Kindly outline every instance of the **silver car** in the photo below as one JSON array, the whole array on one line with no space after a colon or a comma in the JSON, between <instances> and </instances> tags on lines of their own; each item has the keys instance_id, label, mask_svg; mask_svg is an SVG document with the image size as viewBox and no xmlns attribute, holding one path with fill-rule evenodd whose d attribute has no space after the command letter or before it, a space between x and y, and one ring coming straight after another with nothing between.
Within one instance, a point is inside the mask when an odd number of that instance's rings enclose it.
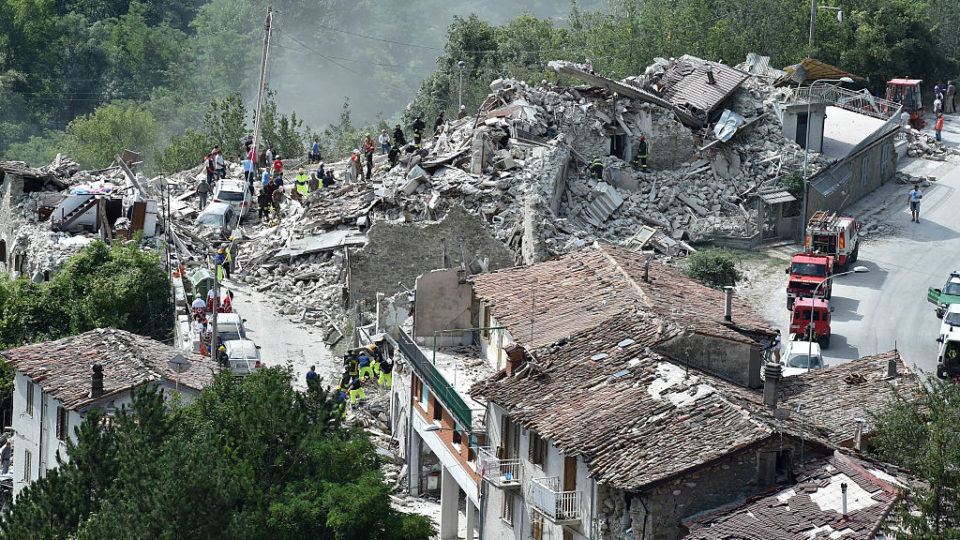
<instances>
[{"instance_id":1,"label":"silver car","mask_svg":"<svg viewBox=\"0 0 960 540\"><path fill-rule=\"evenodd\" d=\"M245 376L258 370L261 368L260 348L252 341L248 339L241 339L237 340L231 340L223 342L228 357L227 366L235 376Z\"/></svg>"}]
</instances>

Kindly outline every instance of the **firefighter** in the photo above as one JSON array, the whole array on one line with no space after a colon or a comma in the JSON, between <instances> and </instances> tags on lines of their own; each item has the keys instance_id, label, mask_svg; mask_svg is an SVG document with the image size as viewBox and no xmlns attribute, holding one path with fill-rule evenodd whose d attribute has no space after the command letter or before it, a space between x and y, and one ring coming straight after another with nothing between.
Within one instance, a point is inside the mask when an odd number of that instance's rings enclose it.
<instances>
[{"instance_id":1,"label":"firefighter","mask_svg":"<svg viewBox=\"0 0 960 540\"><path fill-rule=\"evenodd\" d=\"M422 115L418 115L415 120L413 124L414 140L414 145L419 151L421 144L422 136L425 126L424 121L423 123Z\"/></svg>"},{"instance_id":2,"label":"firefighter","mask_svg":"<svg viewBox=\"0 0 960 540\"><path fill-rule=\"evenodd\" d=\"M366 399L364 391L362 387L362 382L360 378L353 378L349 386L349 392L350 400L351 404L355 404L357 399Z\"/></svg>"},{"instance_id":3,"label":"firefighter","mask_svg":"<svg viewBox=\"0 0 960 540\"><path fill-rule=\"evenodd\" d=\"M392 371L393 365L388 359L384 359L379 365L380 370L380 374L378 380L378 384L382 386L385 385L389 389L392 385Z\"/></svg>"},{"instance_id":4,"label":"firefighter","mask_svg":"<svg viewBox=\"0 0 960 540\"><path fill-rule=\"evenodd\" d=\"M632 164L634 169L638 169L646 173L648 168L647 163L647 158L649 157L648 150L648 146L644 136L640 135L639 140L638 151Z\"/></svg>"},{"instance_id":5,"label":"firefighter","mask_svg":"<svg viewBox=\"0 0 960 540\"><path fill-rule=\"evenodd\" d=\"M601 159L598 157L589 163L587 167L590 173L590 178L595 180L599 182L603 181L603 177L604 165Z\"/></svg>"}]
</instances>

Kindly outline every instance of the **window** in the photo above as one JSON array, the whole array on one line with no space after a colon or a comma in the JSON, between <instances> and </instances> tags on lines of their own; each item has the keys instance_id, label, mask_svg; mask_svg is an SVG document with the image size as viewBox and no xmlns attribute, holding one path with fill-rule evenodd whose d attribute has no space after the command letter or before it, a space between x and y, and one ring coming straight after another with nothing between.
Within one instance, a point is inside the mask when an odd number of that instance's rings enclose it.
<instances>
[{"instance_id":1,"label":"window","mask_svg":"<svg viewBox=\"0 0 960 540\"><path fill-rule=\"evenodd\" d=\"M452 432L452 443L456 445L460 445L462 441L461 431L456 430Z\"/></svg>"},{"instance_id":2,"label":"window","mask_svg":"<svg viewBox=\"0 0 960 540\"><path fill-rule=\"evenodd\" d=\"M866 187L868 180L869 176L870 164L870 155L865 153L861 161L861 185Z\"/></svg>"},{"instance_id":3,"label":"window","mask_svg":"<svg viewBox=\"0 0 960 540\"><path fill-rule=\"evenodd\" d=\"M888 162L890 158L890 150L891 144L889 141L883 144L881 155L881 162L880 167L881 181L885 181L886 179L888 167Z\"/></svg>"},{"instance_id":4,"label":"window","mask_svg":"<svg viewBox=\"0 0 960 540\"><path fill-rule=\"evenodd\" d=\"M69 431L68 426L68 411L63 407L58 407L57 412L56 435L59 440L63 441L67 440Z\"/></svg>"},{"instance_id":5,"label":"window","mask_svg":"<svg viewBox=\"0 0 960 540\"><path fill-rule=\"evenodd\" d=\"M28 483L31 482L32 456L32 453L29 449L24 451L23 470L23 481Z\"/></svg>"},{"instance_id":6,"label":"window","mask_svg":"<svg viewBox=\"0 0 960 540\"><path fill-rule=\"evenodd\" d=\"M534 540L542 540L544 531L544 515L535 509L532 509L530 517L531 519L531 538Z\"/></svg>"},{"instance_id":7,"label":"window","mask_svg":"<svg viewBox=\"0 0 960 540\"><path fill-rule=\"evenodd\" d=\"M435 396L433 399L433 420L438 421L442 421L443 417L443 408L439 400Z\"/></svg>"},{"instance_id":8,"label":"window","mask_svg":"<svg viewBox=\"0 0 960 540\"><path fill-rule=\"evenodd\" d=\"M514 501L513 494L505 493L503 498L503 502L501 515L501 519L509 525L512 526L513 524L513 519Z\"/></svg>"},{"instance_id":9,"label":"window","mask_svg":"<svg viewBox=\"0 0 960 540\"><path fill-rule=\"evenodd\" d=\"M34 384L28 381L26 391L26 414L33 416L34 408Z\"/></svg>"},{"instance_id":10,"label":"window","mask_svg":"<svg viewBox=\"0 0 960 540\"><path fill-rule=\"evenodd\" d=\"M547 442L531 429L529 432L529 459L532 463L543 467L546 460L547 446Z\"/></svg>"}]
</instances>

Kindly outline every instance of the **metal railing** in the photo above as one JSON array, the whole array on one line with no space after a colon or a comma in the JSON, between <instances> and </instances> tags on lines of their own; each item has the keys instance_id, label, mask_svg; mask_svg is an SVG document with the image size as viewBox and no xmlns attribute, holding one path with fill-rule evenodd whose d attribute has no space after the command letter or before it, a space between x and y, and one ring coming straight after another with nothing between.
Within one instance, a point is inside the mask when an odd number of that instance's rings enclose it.
<instances>
[{"instance_id":1,"label":"metal railing","mask_svg":"<svg viewBox=\"0 0 960 540\"><path fill-rule=\"evenodd\" d=\"M403 329L399 327L397 341L401 352L414 368L418 375L429 388L451 412L464 429L468 430L472 429L472 415L471 410L456 390L427 358L413 340Z\"/></svg>"},{"instance_id":2,"label":"metal railing","mask_svg":"<svg viewBox=\"0 0 960 540\"><path fill-rule=\"evenodd\" d=\"M899 116L901 104L873 96L867 90L853 91L831 85L820 85L813 87L811 94L811 86L796 89L793 97L789 102L797 104L811 102L815 103L824 103L884 120Z\"/></svg>"},{"instance_id":3,"label":"metal railing","mask_svg":"<svg viewBox=\"0 0 960 540\"><path fill-rule=\"evenodd\" d=\"M531 484L530 495L531 503L542 513L554 522L576 521L581 519L580 501L581 491L561 491L561 485L559 476L534 478Z\"/></svg>"},{"instance_id":4,"label":"metal railing","mask_svg":"<svg viewBox=\"0 0 960 540\"><path fill-rule=\"evenodd\" d=\"M519 458L504 459L498 458L489 448L480 448L478 453L480 468L483 474L483 478L487 480L496 487L503 487L519 485L521 481L521 470Z\"/></svg>"}]
</instances>

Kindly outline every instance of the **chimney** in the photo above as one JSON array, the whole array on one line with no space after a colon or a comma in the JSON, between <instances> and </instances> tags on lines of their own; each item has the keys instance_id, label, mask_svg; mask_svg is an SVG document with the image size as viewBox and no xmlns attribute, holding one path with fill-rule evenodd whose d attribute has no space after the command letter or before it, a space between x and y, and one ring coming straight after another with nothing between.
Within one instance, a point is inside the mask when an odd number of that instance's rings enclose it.
<instances>
[{"instance_id":1,"label":"chimney","mask_svg":"<svg viewBox=\"0 0 960 540\"><path fill-rule=\"evenodd\" d=\"M713 71L712 66L708 64L706 67L706 72L708 83L708 84L713 85L716 83Z\"/></svg>"},{"instance_id":2,"label":"chimney","mask_svg":"<svg viewBox=\"0 0 960 540\"><path fill-rule=\"evenodd\" d=\"M856 425L854 437L854 449L859 452L861 450L863 427L866 421L864 418L855 418Z\"/></svg>"},{"instance_id":3,"label":"chimney","mask_svg":"<svg viewBox=\"0 0 960 540\"><path fill-rule=\"evenodd\" d=\"M649 268L651 259L652 258L648 256L645 261L644 268L643 281L649 283Z\"/></svg>"},{"instance_id":4,"label":"chimney","mask_svg":"<svg viewBox=\"0 0 960 540\"><path fill-rule=\"evenodd\" d=\"M507 375L511 376L519 370L525 361L526 353L524 348L516 343L512 343L504 348L504 352L507 354L506 365L505 367Z\"/></svg>"},{"instance_id":5,"label":"chimney","mask_svg":"<svg viewBox=\"0 0 960 540\"><path fill-rule=\"evenodd\" d=\"M848 519L847 510L847 482L841 483L842 499L842 515L843 519Z\"/></svg>"},{"instance_id":6,"label":"chimney","mask_svg":"<svg viewBox=\"0 0 960 540\"><path fill-rule=\"evenodd\" d=\"M776 407L779 380L782 375L782 367L779 363L772 362L765 364L764 372L763 403L767 406L774 408Z\"/></svg>"},{"instance_id":7,"label":"chimney","mask_svg":"<svg viewBox=\"0 0 960 540\"><path fill-rule=\"evenodd\" d=\"M724 286L725 297L724 320L728 322L732 322L732 308L733 286Z\"/></svg>"},{"instance_id":8,"label":"chimney","mask_svg":"<svg viewBox=\"0 0 960 540\"><path fill-rule=\"evenodd\" d=\"M894 378L898 376L897 363L897 357L893 357L888 359L887 366L887 378Z\"/></svg>"},{"instance_id":9,"label":"chimney","mask_svg":"<svg viewBox=\"0 0 960 540\"><path fill-rule=\"evenodd\" d=\"M103 372L103 367L99 364L95 364L92 366L91 389L91 397L95 398L104 395Z\"/></svg>"}]
</instances>

